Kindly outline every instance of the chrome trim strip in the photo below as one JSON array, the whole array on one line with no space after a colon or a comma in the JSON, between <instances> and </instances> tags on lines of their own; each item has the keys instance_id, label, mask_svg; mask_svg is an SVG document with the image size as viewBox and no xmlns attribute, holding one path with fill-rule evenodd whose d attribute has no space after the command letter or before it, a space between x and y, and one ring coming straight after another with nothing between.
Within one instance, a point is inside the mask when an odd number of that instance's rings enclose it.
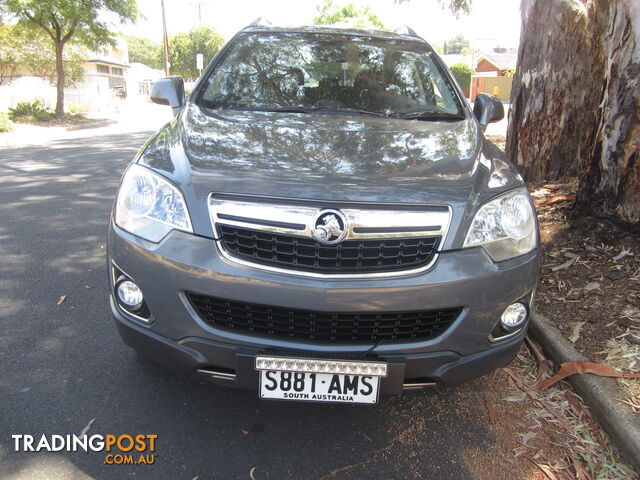
<instances>
[{"instance_id":1,"label":"chrome trim strip","mask_svg":"<svg viewBox=\"0 0 640 480\"><path fill-rule=\"evenodd\" d=\"M526 327L526 321L525 324L521 327L514 331L504 335L497 338L492 335L492 333L489 334L488 339L490 343L494 343L503 341L513 337L522 332L522 331L525 325Z\"/></svg>"},{"instance_id":2,"label":"chrome trim strip","mask_svg":"<svg viewBox=\"0 0 640 480\"><path fill-rule=\"evenodd\" d=\"M112 297L114 303L119 310L123 313L135 319L140 322L145 326L149 326L155 320L153 314L149 309L150 315L148 319L137 315L125 309L119 302L117 297L116 286L115 269L119 270L126 277L138 285L132 277L122 269L111 259L111 272L112 286L110 286L110 297ZM144 300L144 293L143 295L143 302Z\"/></svg>"},{"instance_id":3,"label":"chrome trim strip","mask_svg":"<svg viewBox=\"0 0 640 480\"><path fill-rule=\"evenodd\" d=\"M403 386L403 390L414 390L423 389L427 387L433 387L437 385L437 382L433 381L427 381L429 382L408 383L404 383Z\"/></svg>"},{"instance_id":4,"label":"chrome trim strip","mask_svg":"<svg viewBox=\"0 0 640 480\"><path fill-rule=\"evenodd\" d=\"M204 376L208 378L212 378L222 380L235 381L236 375L234 374L205 369L197 369L196 374Z\"/></svg>"},{"instance_id":5,"label":"chrome trim strip","mask_svg":"<svg viewBox=\"0 0 640 480\"><path fill-rule=\"evenodd\" d=\"M316 216L326 208L295 205L287 205L271 203L265 197L265 202L238 201L215 198L214 194L209 195L209 211L214 231L217 224L235 226L284 234L312 238L311 232L315 227ZM419 210L377 208L370 206L362 209L346 208L339 209L347 219L347 234L345 239L372 239L408 237L442 236L447 231L451 215L451 209L444 210L440 207L432 211L428 205ZM384 232L385 227L390 231ZM422 229L416 228L422 225Z\"/></svg>"},{"instance_id":6,"label":"chrome trim strip","mask_svg":"<svg viewBox=\"0 0 640 480\"><path fill-rule=\"evenodd\" d=\"M347 233L344 240L351 239L388 239L397 238L441 236L440 247L444 245L452 217L452 210L450 206L440 205L408 205L403 210L399 204L381 204L376 207L368 204L362 204L364 208L340 208L347 219ZM277 202L267 197L251 197L249 200L216 198L214 193L210 193L208 199L209 212L214 235L217 235L216 225L228 225L289 235L311 238L316 216L326 208L298 205L294 205L296 201L307 204L310 200L283 199L278 197ZM328 274L289 269L260 264L237 258L225 250L220 239L216 239L216 245L222 257L232 263L277 273L325 279L344 279L397 277L421 273L431 268L439 256L437 252L428 264L418 268L385 272L354 274ZM339 202L318 201L317 204L330 205L339 209ZM393 231L385 233L379 230L386 227ZM290 228L299 225L304 225L304 229ZM350 206L354 202L342 202ZM263 201L251 201L255 198ZM424 227L420 231L417 226Z\"/></svg>"}]
</instances>

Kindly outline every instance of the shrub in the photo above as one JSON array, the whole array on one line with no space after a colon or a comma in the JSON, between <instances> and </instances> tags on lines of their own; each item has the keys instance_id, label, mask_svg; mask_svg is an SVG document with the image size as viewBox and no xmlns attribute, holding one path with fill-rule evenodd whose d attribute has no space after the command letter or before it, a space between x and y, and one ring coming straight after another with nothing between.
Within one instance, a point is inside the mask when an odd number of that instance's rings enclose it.
<instances>
[{"instance_id":1,"label":"shrub","mask_svg":"<svg viewBox=\"0 0 640 480\"><path fill-rule=\"evenodd\" d=\"M0 132L9 132L13 130L14 128L14 124L10 119L7 114L0 112Z\"/></svg>"},{"instance_id":2,"label":"shrub","mask_svg":"<svg viewBox=\"0 0 640 480\"><path fill-rule=\"evenodd\" d=\"M462 89L467 89L470 87L471 82L472 70L470 66L464 63L458 63L451 65L450 69L456 80Z\"/></svg>"},{"instance_id":3,"label":"shrub","mask_svg":"<svg viewBox=\"0 0 640 480\"><path fill-rule=\"evenodd\" d=\"M9 109L9 119L16 120L18 119L28 121L44 121L49 120L54 117L53 112L45 104L41 98L37 98L30 101L24 101L20 102L13 107Z\"/></svg>"}]
</instances>

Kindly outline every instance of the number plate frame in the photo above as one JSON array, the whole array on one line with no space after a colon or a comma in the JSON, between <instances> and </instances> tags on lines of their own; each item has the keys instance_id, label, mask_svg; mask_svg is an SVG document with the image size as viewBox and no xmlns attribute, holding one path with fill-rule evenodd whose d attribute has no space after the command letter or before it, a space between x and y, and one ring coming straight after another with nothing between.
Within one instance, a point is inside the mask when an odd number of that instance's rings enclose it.
<instances>
[{"instance_id":1,"label":"number plate frame","mask_svg":"<svg viewBox=\"0 0 640 480\"><path fill-rule=\"evenodd\" d=\"M374 404L378 401L381 379L387 376L387 364L380 362L362 362L358 361L279 357L256 357L256 368L259 372L259 397L263 399L343 403Z\"/></svg>"}]
</instances>

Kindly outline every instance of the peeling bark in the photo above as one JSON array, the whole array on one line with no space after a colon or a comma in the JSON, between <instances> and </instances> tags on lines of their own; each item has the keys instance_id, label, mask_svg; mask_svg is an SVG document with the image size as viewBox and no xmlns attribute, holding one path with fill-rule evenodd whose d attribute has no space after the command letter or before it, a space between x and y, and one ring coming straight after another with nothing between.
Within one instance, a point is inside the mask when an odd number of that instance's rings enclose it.
<instances>
[{"instance_id":1,"label":"peeling bark","mask_svg":"<svg viewBox=\"0 0 640 480\"><path fill-rule=\"evenodd\" d=\"M599 109L601 119L590 158L585 164L580 177L581 186L577 199L577 207L592 210L605 215L612 215L630 223L640 223L640 3L636 0L619 0L610 4L608 15L609 20L605 37L604 50L606 61L605 82L602 101Z\"/></svg>"},{"instance_id":2,"label":"peeling bark","mask_svg":"<svg viewBox=\"0 0 640 480\"><path fill-rule=\"evenodd\" d=\"M528 180L554 179L577 174L580 178L580 187L576 202L577 211L586 209L596 214L614 216L626 222L640 223L640 116L640 2L636 0L522 0L522 31L517 70L512 91L507 142L507 153Z\"/></svg>"},{"instance_id":3,"label":"peeling bark","mask_svg":"<svg viewBox=\"0 0 640 480\"><path fill-rule=\"evenodd\" d=\"M513 83L506 150L509 156L528 180L554 179L577 174L581 158L590 153L598 124L597 109L602 94L604 69L603 43L602 34L605 23L606 2L593 0L528 0L522 0L522 26L517 68Z\"/></svg>"}]
</instances>

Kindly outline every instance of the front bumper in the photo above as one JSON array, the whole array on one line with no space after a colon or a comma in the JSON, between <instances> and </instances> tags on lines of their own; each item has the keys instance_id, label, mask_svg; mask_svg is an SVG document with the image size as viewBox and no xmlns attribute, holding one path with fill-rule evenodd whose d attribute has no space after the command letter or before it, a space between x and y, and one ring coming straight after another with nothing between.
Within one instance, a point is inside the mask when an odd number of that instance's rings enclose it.
<instances>
[{"instance_id":1,"label":"front bumper","mask_svg":"<svg viewBox=\"0 0 640 480\"><path fill-rule=\"evenodd\" d=\"M229 262L218 253L215 240L174 231L158 244L150 244L112 225L109 232L109 268L114 263L140 286L153 316L151 324L146 325L132 317L111 299L111 307L123 340L146 356L181 375L196 373L213 382L254 389L258 387L258 374L253 367L256 354L350 358L365 354L373 345L341 345L279 340L217 329L204 322L185 299L184 291L191 291L228 299L283 307L325 311L395 311L463 307L462 313L444 333L435 338L418 342L381 344L370 357L389 363L389 375L381 382L382 393L398 393L404 388L432 383L457 384L488 373L513 359L526 332L526 326L515 334L498 341L492 341L491 335L505 307L521 298L530 299L537 280L538 256L537 252L495 265L481 248L444 252L429 271L415 275L373 279L323 280L263 271Z\"/></svg>"}]
</instances>

